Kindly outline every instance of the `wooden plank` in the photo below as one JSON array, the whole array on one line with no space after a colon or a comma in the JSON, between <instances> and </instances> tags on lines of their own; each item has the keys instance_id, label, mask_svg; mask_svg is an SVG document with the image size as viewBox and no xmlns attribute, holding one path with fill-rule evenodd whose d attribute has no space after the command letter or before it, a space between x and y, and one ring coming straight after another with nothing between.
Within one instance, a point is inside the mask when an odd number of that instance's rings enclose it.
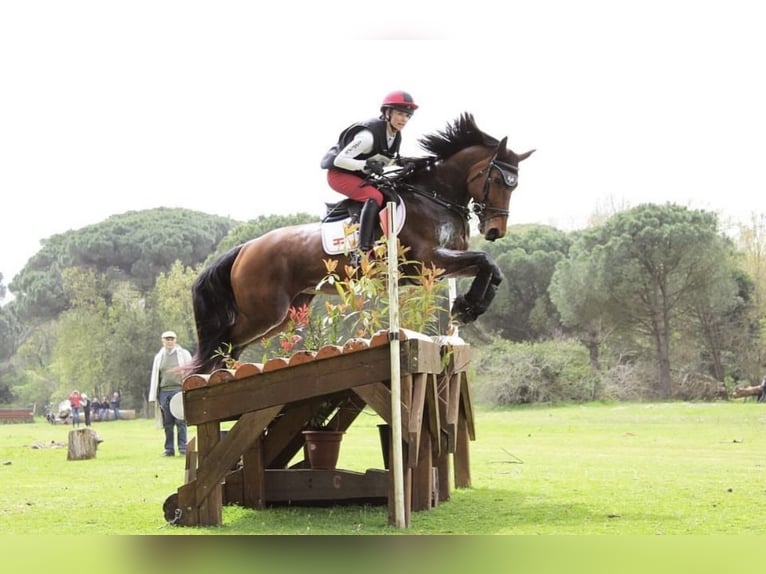
<instances>
[{"instance_id":1,"label":"wooden plank","mask_svg":"<svg viewBox=\"0 0 766 574\"><path fill-rule=\"evenodd\" d=\"M463 372L467 370L472 359L472 348L468 345L442 345L441 350L442 356L447 359L445 365L445 371L452 373L455 372Z\"/></svg>"},{"instance_id":2,"label":"wooden plank","mask_svg":"<svg viewBox=\"0 0 766 574\"><path fill-rule=\"evenodd\" d=\"M288 361L288 366L293 366L304 363L309 362L314 360L317 353L317 351L309 350L300 350L293 353L290 357Z\"/></svg>"},{"instance_id":3,"label":"wooden plank","mask_svg":"<svg viewBox=\"0 0 766 574\"><path fill-rule=\"evenodd\" d=\"M231 471L225 475L222 487L222 502L223 506L232 505L245 506L244 501L244 496L243 471L242 467L238 467L237 470Z\"/></svg>"},{"instance_id":4,"label":"wooden plank","mask_svg":"<svg viewBox=\"0 0 766 574\"><path fill-rule=\"evenodd\" d=\"M447 450L446 445L446 435L443 435L440 439L443 444L439 455L435 460L435 466L438 472L438 499L441 501L448 501L450 498L450 480L451 474L450 455Z\"/></svg>"},{"instance_id":5,"label":"wooden plank","mask_svg":"<svg viewBox=\"0 0 766 574\"><path fill-rule=\"evenodd\" d=\"M380 416L386 423L391 424L391 392L387 382L385 383L378 383L356 387L352 391L356 394ZM410 410L403 400L401 406L401 421L408 421L410 416Z\"/></svg>"},{"instance_id":6,"label":"wooden plank","mask_svg":"<svg viewBox=\"0 0 766 574\"><path fill-rule=\"evenodd\" d=\"M412 468L417 466L420 453L419 449L420 445L420 435L422 431L423 423L423 413L425 405L426 387L426 374L411 375L413 383L412 401L410 411L410 416L408 421L403 421L406 425L407 436L405 438L410 443L408 465Z\"/></svg>"},{"instance_id":7,"label":"wooden plank","mask_svg":"<svg viewBox=\"0 0 766 574\"><path fill-rule=\"evenodd\" d=\"M431 435L432 441L433 455L438 456L441 447L439 438L440 436L440 413L439 409L437 375L435 374L426 374L426 402L425 406L426 428Z\"/></svg>"},{"instance_id":8,"label":"wooden plank","mask_svg":"<svg viewBox=\"0 0 766 574\"><path fill-rule=\"evenodd\" d=\"M263 369L263 363L241 363L236 369L235 374L235 378L240 379L257 375L262 373Z\"/></svg>"},{"instance_id":9,"label":"wooden plank","mask_svg":"<svg viewBox=\"0 0 766 574\"><path fill-rule=\"evenodd\" d=\"M475 440L475 427L473 405L466 373L460 373L460 388L461 408L466 420L467 430L471 440Z\"/></svg>"},{"instance_id":10,"label":"wooden plank","mask_svg":"<svg viewBox=\"0 0 766 574\"><path fill-rule=\"evenodd\" d=\"M265 508L266 500L266 490L264 474L265 470L263 443L263 435L255 440L251 448L245 450L242 456L243 463L242 467L243 497L242 503L245 507L257 509L261 509Z\"/></svg>"},{"instance_id":11,"label":"wooden plank","mask_svg":"<svg viewBox=\"0 0 766 574\"><path fill-rule=\"evenodd\" d=\"M232 380L225 385L216 386L214 391L209 386L185 392L185 414L188 424L198 424L214 420L234 420L243 413L261 409L278 404L284 404L304 399L328 394L357 386L385 380L390 377L390 348L378 347L319 361L315 361L276 371L263 373L257 376L257 384L250 384L256 377ZM440 372L438 347L434 343L418 340L404 342L402 346L402 373L427 372Z\"/></svg>"},{"instance_id":12,"label":"wooden plank","mask_svg":"<svg viewBox=\"0 0 766 574\"><path fill-rule=\"evenodd\" d=\"M199 525L222 525L222 492L221 481L230 464L221 474L217 481L203 484L203 489L199 490L199 484L197 480L197 489L195 495L195 501L199 511ZM198 478L202 473L201 469L215 464L215 460L210 460L215 447L221 442L220 422L211 422L197 427L197 437L199 452L199 459Z\"/></svg>"},{"instance_id":13,"label":"wooden plank","mask_svg":"<svg viewBox=\"0 0 766 574\"><path fill-rule=\"evenodd\" d=\"M438 408L440 417L439 452L435 462L438 472L439 479L438 483L439 495L439 500L444 501L448 501L450 497L451 463L450 450L448 446L449 441L446 427L450 374L441 374L437 376L438 398Z\"/></svg>"},{"instance_id":14,"label":"wooden plank","mask_svg":"<svg viewBox=\"0 0 766 574\"><path fill-rule=\"evenodd\" d=\"M458 421L454 459L454 480L456 488L469 488L471 485L470 460L469 451L469 435L465 417L461 411Z\"/></svg>"},{"instance_id":15,"label":"wooden plank","mask_svg":"<svg viewBox=\"0 0 766 574\"><path fill-rule=\"evenodd\" d=\"M350 353L367 350L370 346L370 340L365 338L351 338L344 343L343 348L343 353Z\"/></svg>"},{"instance_id":16,"label":"wooden plank","mask_svg":"<svg viewBox=\"0 0 766 574\"><path fill-rule=\"evenodd\" d=\"M324 345L318 350L314 360L319 360L328 358L335 357L343 353L343 347L340 345Z\"/></svg>"},{"instance_id":17,"label":"wooden plank","mask_svg":"<svg viewBox=\"0 0 766 574\"><path fill-rule=\"evenodd\" d=\"M196 479L196 473L198 462L198 456L196 444L196 437L193 437L187 441L185 467L185 478L184 482L188 483Z\"/></svg>"},{"instance_id":18,"label":"wooden plank","mask_svg":"<svg viewBox=\"0 0 766 574\"><path fill-rule=\"evenodd\" d=\"M231 369L219 369L211 373L208 380L208 385L215 385L228 382L234 379L236 371Z\"/></svg>"},{"instance_id":19,"label":"wooden plank","mask_svg":"<svg viewBox=\"0 0 766 574\"><path fill-rule=\"evenodd\" d=\"M355 386L379 381L387 375L381 377L375 373L387 373L390 369L388 347L341 355L332 359L311 362L291 367L267 372L267 363L262 374L257 376L257 384L250 383L254 378L239 379L217 387L213 393L208 387L193 390L185 394L185 416L189 424L198 424L212 420L230 420L250 411L258 410L277 404L284 404L340 391Z\"/></svg>"},{"instance_id":20,"label":"wooden plank","mask_svg":"<svg viewBox=\"0 0 766 574\"><path fill-rule=\"evenodd\" d=\"M298 451L302 449L304 440L300 433L310 416L315 406L309 401L296 404L288 405L279 417L275 419L269 427L267 436L263 439L263 459L265 468L270 469L286 467ZM322 398L316 398L316 402L321 402Z\"/></svg>"},{"instance_id":21,"label":"wooden plank","mask_svg":"<svg viewBox=\"0 0 766 574\"><path fill-rule=\"evenodd\" d=\"M223 440L219 440L212 449L207 452L206 456L202 457L202 444L200 440L200 463L197 479L194 483L195 487L195 503L200 506L206 498L211 498L211 494L220 484L225 475L239 459L244 451L252 446L255 440L262 434L263 430L273 418L281 408L281 404L261 411L256 411L243 415L227 433ZM198 425L198 439L200 435L200 428L206 425ZM200 512L200 520L205 520L204 516Z\"/></svg>"},{"instance_id":22,"label":"wooden plank","mask_svg":"<svg viewBox=\"0 0 766 574\"><path fill-rule=\"evenodd\" d=\"M431 435L427 432L420 433L419 458L413 470L412 489L412 511L420 511L431 509L433 483Z\"/></svg>"},{"instance_id":23,"label":"wooden plank","mask_svg":"<svg viewBox=\"0 0 766 574\"><path fill-rule=\"evenodd\" d=\"M206 386L208 382L210 375L206 374L195 374L189 376L184 379L182 386L182 390L185 391Z\"/></svg>"},{"instance_id":24,"label":"wooden plank","mask_svg":"<svg viewBox=\"0 0 766 574\"><path fill-rule=\"evenodd\" d=\"M460 394L461 386L460 384L461 374L452 374L449 378L449 386L447 392L447 414L445 428L448 439L447 450L454 453L460 407Z\"/></svg>"},{"instance_id":25,"label":"wooden plank","mask_svg":"<svg viewBox=\"0 0 766 574\"><path fill-rule=\"evenodd\" d=\"M265 471L265 497L267 502L289 502L293 504L303 502L324 502L328 503L358 501L385 503L387 499L389 476L388 470L369 469L364 473L345 470L322 470L300 469L284 470L270 469Z\"/></svg>"},{"instance_id":26,"label":"wooden plank","mask_svg":"<svg viewBox=\"0 0 766 574\"><path fill-rule=\"evenodd\" d=\"M270 357L264 364L262 371L263 374L274 371L283 369L289 366L289 359L285 357Z\"/></svg>"},{"instance_id":27,"label":"wooden plank","mask_svg":"<svg viewBox=\"0 0 766 574\"><path fill-rule=\"evenodd\" d=\"M190 482L179 487L178 492L178 507L181 513L178 523L184 526L195 526L200 525L199 507L195 500L196 494L196 487L194 482Z\"/></svg>"}]
</instances>

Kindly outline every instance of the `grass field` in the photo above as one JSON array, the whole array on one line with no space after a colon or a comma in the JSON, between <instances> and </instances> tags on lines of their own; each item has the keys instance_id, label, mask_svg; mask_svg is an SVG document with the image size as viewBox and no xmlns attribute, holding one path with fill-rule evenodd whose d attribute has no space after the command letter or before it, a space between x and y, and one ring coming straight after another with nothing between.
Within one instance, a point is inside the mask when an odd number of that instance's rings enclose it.
<instances>
[{"instance_id":1,"label":"grass field","mask_svg":"<svg viewBox=\"0 0 766 574\"><path fill-rule=\"evenodd\" d=\"M766 405L749 402L722 403L600 404L502 409L476 408L477 440L471 443L472 488L453 490L451 499L426 512L413 513L411 528L402 531L388 526L386 507L276 508L259 511L225 506L222 528L185 528L165 525L161 503L183 483L183 458L161 458L163 436L150 419L93 424L103 441L94 460L67 461L67 436L71 427L51 425L41 419L34 424L0 425L0 532L7 534L185 534L509 534L518 535L557 534L636 535L679 534L766 534L766 431ZM351 470L382 467L375 415L362 416L344 439L339 467Z\"/></svg>"}]
</instances>

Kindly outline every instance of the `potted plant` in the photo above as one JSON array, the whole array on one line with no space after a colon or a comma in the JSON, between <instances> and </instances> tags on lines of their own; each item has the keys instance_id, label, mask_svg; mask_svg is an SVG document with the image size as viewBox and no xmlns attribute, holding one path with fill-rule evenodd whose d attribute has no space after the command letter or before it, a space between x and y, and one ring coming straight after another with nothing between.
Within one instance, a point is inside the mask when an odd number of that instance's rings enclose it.
<instances>
[{"instance_id":1,"label":"potted plant","mask_svg":"<svg viewBox=\"0 0 766 574\"><path fill-rule=\"evenodd\" d=\"M339 458L340 446L344 432L331 426L332 416L336 410L336 406L329 401L323 401L307 423L306 429L302 431L304 438L304 457L311 469L335 469Z\"/></svg>"}]
</instances>

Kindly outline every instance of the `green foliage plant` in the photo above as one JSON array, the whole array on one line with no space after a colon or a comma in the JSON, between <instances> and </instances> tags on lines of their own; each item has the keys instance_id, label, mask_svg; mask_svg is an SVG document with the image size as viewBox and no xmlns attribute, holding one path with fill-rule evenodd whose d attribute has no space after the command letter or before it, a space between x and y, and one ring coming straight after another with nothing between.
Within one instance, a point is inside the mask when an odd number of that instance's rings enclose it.
<instances>
[{"instance_id":1,"label":"green foliage plant","mask_svg":"<svg viewBox=\"0 0 766 574\"><path fill-rule=\"evenodd\" d=\"M388 292L388 266L385 258L386 246L381 239L374 248L375 258L364 253L359 268L345 266L341 275L338 269L338 261L330 259L324 261L327 273L316 288L319 289L326 285L334 286L339 302L327 302L326 307L327 314L323 326L331 333L338 334L340 324L349 325L355 337L369 337L379 330L388 327L390 296ZM407 285L399 289L399 306L400 328L437 334L439 313L444 310L441 305L445 292L444 283L440 281L445 271L433 265L427 266L421 262L408 259L409 248L397 242L397 259L402 272L400 277Z\"/></svg>"}]
</instances>

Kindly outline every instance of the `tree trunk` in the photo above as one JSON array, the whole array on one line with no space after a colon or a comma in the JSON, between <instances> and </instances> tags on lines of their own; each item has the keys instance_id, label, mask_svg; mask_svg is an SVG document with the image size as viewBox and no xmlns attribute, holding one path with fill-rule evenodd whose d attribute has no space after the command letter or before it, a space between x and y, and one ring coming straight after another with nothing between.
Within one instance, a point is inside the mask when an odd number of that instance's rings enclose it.
<instances>
[{"instance_id":1,"label":"tree trunk","mask_svg":"<svg viewBox=\"0 0 766 574\"><path fill-rule=\"evenodd\" d=\"M102 442L97 433L89 428L82 428L69 431L68 440L68 451L67 460L82 460L95 458L98 444Z\"/></svg>"}]
</instances>

